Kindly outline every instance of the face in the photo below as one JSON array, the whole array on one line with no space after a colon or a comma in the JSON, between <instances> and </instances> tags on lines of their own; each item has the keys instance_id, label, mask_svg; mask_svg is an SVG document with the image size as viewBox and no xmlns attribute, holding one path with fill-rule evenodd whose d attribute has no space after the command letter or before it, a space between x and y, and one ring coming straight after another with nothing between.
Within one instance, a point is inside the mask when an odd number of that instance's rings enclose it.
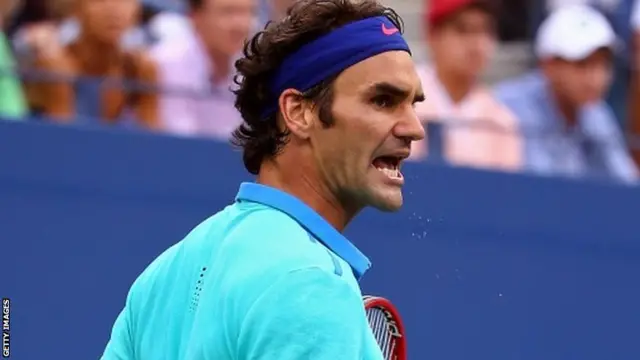
<instances>
[{"instance_id":1,"label":"face","mask_svg":"<svg viewBox=\"0 0 640 360\"><path fill-rule=\"evenodd\" d=\"M297 0L270 0L269 4L271 15L272 20L277 21L284 17L288 8Z\"/></svg>"},{"instance_id":2,"label":"face","mask_svg":"<svg viewBox=\"0 0 640 360\"><path fill-rule=\"evenodd\" d=\"M438 67L466 76L477 76L484 70L495 50L496 45L495 26L493 17L486 11L482 9L472 7L463 10L449 19L433 28L427 37L434 61Z\"/></svg>"},{"instance_id":3,"label":"face","mask_svg":"<svg viewBox=\"0 0 640 360\"><path fill-rule=\"evenodd\" d=\"M600 49L583 60L577 61L570 61L559 59L553 59L543 62L542 68L554 89L562 96L573 104L580 105L602 100L609 88L612 77L612 55L610 51L606 49Z\"/></svg>"},{"instance_id":4,"label":"face","mask_svg":"<svg viewBox=\"0 0 640 360\"><path fill-rule=\"evenodd\" d=\"M78 18L81 23L83 30L102 42L110 44L117 44L125 33L137 23L139 12L139 5L138 0L76 0L79 2L78 11Z\"/></svg>"},{"instance_id":5,"label":"face","mask_svg":"<svg viewBox=\"0 0 640 360\"><path fill-rule=\"evenodd\" d=\"M253 27L256 19L256 4L255 0L205 0L201 8L194 11L192 15L193 22L201 38L209 50L228 56L233 56L241 50Z\"/></svg>"},{"instance_id":6,"label":"face","mask_svg":"<svg viewBox=\"0 0 640 360\"><path fill-rule=\"evenodd\" d=\"M393 211L399 209L403 202L401 189L405 181L400 170L401 162L410 155L411 142L424 138L424 130L414 110L414 103L422 100L423 94L413 61L406 52L394 51L374 56L345 70L335 81L332 109L334 125L327 127L317 126L309 137L315 163L325 183L341 202L358 209L369 205L384 211Z\"/></svg>"}]
</instances>

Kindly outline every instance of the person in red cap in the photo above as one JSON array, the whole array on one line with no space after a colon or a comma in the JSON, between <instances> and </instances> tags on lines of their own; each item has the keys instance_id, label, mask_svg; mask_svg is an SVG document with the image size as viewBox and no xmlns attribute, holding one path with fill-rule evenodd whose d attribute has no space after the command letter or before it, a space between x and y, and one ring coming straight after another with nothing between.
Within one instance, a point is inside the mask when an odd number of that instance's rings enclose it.
<instances>
[{"instance_id":1,"label":"person in red cap","mask_svg":"<svg viewBox=\"0 0 640 360\"><path fill-rule=\"evenodd\" d=\"M426 101L417 105L416 110L423 122L442 122L446 126L443 134L445 159L455 165L513 171L520 169L522 154L521 144L517 131L517 122L515 116L505 107L496 101L489 89L485 89L480 83L480 78L496 48L496 21L493 14L493 5L487 1L477 0L428 0L425 20L426 39L430 50L432 64L419 66L418 70L426 96ZM426 141L414 143L413 159L419 160L426 156L427 150Z\"/></svg>"}]
</instances>

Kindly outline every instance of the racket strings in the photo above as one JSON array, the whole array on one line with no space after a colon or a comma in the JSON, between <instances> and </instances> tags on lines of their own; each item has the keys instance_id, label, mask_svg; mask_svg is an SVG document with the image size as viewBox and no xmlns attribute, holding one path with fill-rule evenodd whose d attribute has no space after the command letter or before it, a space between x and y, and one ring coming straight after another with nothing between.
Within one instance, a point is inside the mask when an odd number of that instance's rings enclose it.
<instances>
[{"instance_id":1,"label":"racket strings","mask_svg":"<svg viewBox=\"0 0 640 360\"><path fill-rule=\"evenodd\" d=\"M367 317L375 338L382 351L384 358L389 360L393 359L396 341L395 336L390 329L388 317L382 309L378 308L367 309Z\"/></svg>"}]
</instances>

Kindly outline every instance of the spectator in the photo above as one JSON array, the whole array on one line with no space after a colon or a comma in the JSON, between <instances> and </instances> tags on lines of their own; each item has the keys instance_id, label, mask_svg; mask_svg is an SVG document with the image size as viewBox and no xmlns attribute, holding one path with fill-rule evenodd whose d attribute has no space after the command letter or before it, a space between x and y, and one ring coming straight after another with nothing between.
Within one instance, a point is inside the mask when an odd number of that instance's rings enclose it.
<instances>
[{"instance_id":1,"label":"spectator","mask_svg":"<svg viewBox=\"0 0 640 360\"><path fill-rule=\"evenodd\" d=\"M74 41L54 52L41 56L37 60L37 67L46 75L53 78L48 81L34 86L38 95L35 108L61 122L77 121L94 122L98 119L107 124L128 125L135 125L151 129L157 129L157 102L155 93L144 88L153 86L156 81L155 65L140 51L126 50L121 45L121 40L125 33L136 24L139 7L137 0L77 0L74 4L80 32Z\"/></svg>"},{"instance_id":2,"label":"spectator","mask_svg":"<svg viewBox=\"0 0 640 360\"><path fill-rule=\"evenodd\" d=\"M171 133L184 136L205 136L223 139L227 139L231 133L241 122L241 117L234 105L234 96L230 89L234 74L233 63L255 23L257 7L255 0L190 0L190 9L191 31L167 39L152 50L153 56L160 66L160 80L163 88L166 92L161 99L161 116L164 127Z\"/></svg>"},{"instance_id":3,"label":"spectator","mask_svg":"<svg viewBox=\"0 0 640 360\"><path fill-rule=\"evenodd\" d=\"M526 169L539 174L612 178L627 182L637 179L637 171L625 148L625 144L612 110L603 99L611 81L613 52L616 42L614 31L603 15L592 8L581 4L558 8L544 21L539 29L535 43L535 50L540 66L540 70L497 86L498 97L521 119L521 126L526 136Z\"/></svg>"},{"instance_id":4,"label":"spectator","mask_svg":"<svg viewBox=\"0 0 640 360\"><path fill-rule=\"evenodd\" d=\"M5 34L3 30L5 27L5 21L10 18L16 8L19 4L19 0L9 0L0 3L0 117L11 119L21 119L27 112L26 103L21 85L16 74L16 65Z\"/></svg>"},{"instance_id":5,"label":"spectator","mask_svg":"<svg viewBox=\"0 0 640 360\"><path fill-rule=\"evenodd\" d=\"M516 127L517 122L511 112L495 100L491 92L479 83L479 79L496 47L496 22L489 2L477 0L432 0L427 15L427 42L432 54L433 66L419 66L418 70L427 97L426 101L418 104L416 110L424 122L441 121L446 125L443 135L445 157L454 164L467 166L509 170L517 170L521 163L521 147ZM426 154L426 142L419 142L414 147L414 158L423 158Z\"/></svg>"},{"instance_id":6,"label":"spectator","mask_svg":"<svg viewBox=\"0 0 640 360\"><path fill-rule=\"evenodd\" d=\"M614 53L614 70L612 83L611 83L606 100L611 107L619 123L626 124L629 116L629 110L628 101L631 84L630 61L631 29L630 22L633 4L634 0L548 0L535 4L541 7L537 12L534 24L537 27L550 12L564 6L574 5L578 4L590 6L599 11L606 16L620 41L624 43L624 46Z\"/></svg>"}]
</instances>

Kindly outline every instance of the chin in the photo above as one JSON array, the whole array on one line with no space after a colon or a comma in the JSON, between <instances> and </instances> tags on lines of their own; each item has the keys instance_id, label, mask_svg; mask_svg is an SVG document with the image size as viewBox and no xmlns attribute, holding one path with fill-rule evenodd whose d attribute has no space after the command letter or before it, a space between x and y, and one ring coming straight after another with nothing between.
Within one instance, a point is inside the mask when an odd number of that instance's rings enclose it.
<instances>
[{"instance_id":1,"label":"chin","mask_svg":"<svg viewBox=\"0 0 640 360\"><path fill-rule=\"evenodd\" d=\"M386 212L394 212L399 211L403 204L403 197L402 193L400 189L394 189L392 190L388 190L381 193L375 194L369 206L373 207L381 211Z\"/></svg>"}]
</instances>

